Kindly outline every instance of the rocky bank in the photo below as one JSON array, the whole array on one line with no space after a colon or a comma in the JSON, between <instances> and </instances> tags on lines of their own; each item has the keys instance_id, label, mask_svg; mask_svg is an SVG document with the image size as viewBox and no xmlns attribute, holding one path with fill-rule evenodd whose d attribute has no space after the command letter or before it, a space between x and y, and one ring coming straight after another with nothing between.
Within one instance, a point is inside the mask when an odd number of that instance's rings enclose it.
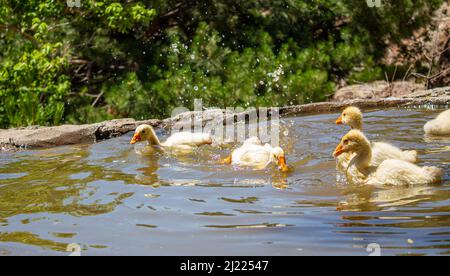
<instances>
[{"instance_id":1,"label":"rocky bank","mask_svg":"<svg viewBox=\"0 0 450 276\"><path fill-rule=\"evenodd\" d=\"M168 127L177 123L190 124L193 117L203 116L205 124L213 120L219 123L229 120L233 120L245 114L235 114L221 110L210 110L202 113L188 112L175 117L164 120L135 121L134 119L122 119L87 125L66 125L51 127L31 127L0 130L0 151L24 150L35 148L46 148L72 144L91 143L120 136L135 130L138 125L146 123L156 127ZM293 116L332 112L338 112L347 106L354 105L364 109L401 107L430 105L446 107L450 104L450 86L431 90L422 90L410 84L399 83L394 85L378 82L377 83L358 86L347 87L337 91L332 101L319 103L315 103L281 108L279 113L283 116Z\"/></svg>"}]
</instances>

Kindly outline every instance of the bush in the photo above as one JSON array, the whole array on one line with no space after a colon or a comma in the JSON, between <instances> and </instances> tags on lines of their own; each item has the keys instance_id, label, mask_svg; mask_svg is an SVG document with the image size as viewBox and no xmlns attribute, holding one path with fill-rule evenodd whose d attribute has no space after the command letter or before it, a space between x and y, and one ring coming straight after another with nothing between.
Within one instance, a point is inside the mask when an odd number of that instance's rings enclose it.
<instances>
[{"instance_id":1,"label":"bush","mask_svg":"<svg viewBox=\"0 0 450 276\"><path fill-rule=\"evenodd\" d=\"M64 101L70 90L70 80L63 74L61 74L63 69L66 65L66 61L61 58L51 58L52 54L59 49L60 45L48 45L42 46L41 50L34 50L30 52L25 52L17 61L9 60L4 61L0 68L0 123L2 127L15 126L59 124L62 121L64 113Z\"/></svg>"}]
</instances>

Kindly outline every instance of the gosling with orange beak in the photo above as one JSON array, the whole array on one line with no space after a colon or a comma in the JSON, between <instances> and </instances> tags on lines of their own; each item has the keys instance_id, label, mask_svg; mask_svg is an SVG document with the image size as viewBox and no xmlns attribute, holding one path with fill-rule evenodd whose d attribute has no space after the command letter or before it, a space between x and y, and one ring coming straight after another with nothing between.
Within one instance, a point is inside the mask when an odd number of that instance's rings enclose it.
<instances>
[{"instance_id":1,"label":"gosling with orange beak","mask_svg":"<svg viewBox=\"0 0 450 276\"><path fill-rule=\"evenodd\" d=\"M420 167L414 164L402 160L394 159L389 159L385 160L377 167L371 166L372 152L371 144L364 134L358 130L352 130L345 135L333 153L334 157L338 157L345 153L355 154L346 172L347 181L351 184L388 185L394 186L403 185L423 185L440 183L443 175L442 169L435 167Z\"/></svg>"},{"instance_id":2,"label":"gosling with orange beak","mask_svg":"<svg viewBox=\"0 0 450 276\"><path fill-rule=\"evenodd\" d=\"M261 141L257 137L253 137L244 142L244 143L241 147L233 151L231 155L222 162L224 164L231 164L242 167L251 167L255 169L260 170L267 168L271 164L276 164L281 172L288 172L289 168L286 162L285 152L282 148L278 147L273 147L269 144L263 145Z\"/></svg>"},{"instance_id":3,"label":"gosling with orange beak","mask_svg":"<svg viewBox=\"0 0 450 276\"><path fill-rule=\"evenodd\" d=\"M350 106L345 109L340 116L336 121L337 126L338 125L342 125L344 124L350 126L352 130L353 129L362 130L363 122L363 115L360 109L356 107Z\"/></svg>"},{"instance_id":4,"label":"gosling with orange beak","mask_svg":"<svg viewBox=\"0 0 450 276\"><path fill-rule=\"evenodd\" d=\"M404 151L393 145L383 142L375 142L371 144L373 150L372 157L371 166L379 166L384 160L393 159L397 159L412 163L416 163L418 160L418 152L413 150L409 151ZM363 115L360 109L356 107L350 106L345 109L340 116L336 121L336 124L340 125L344 124L350 126L354 130L358 130L362 131L363 125ZM338 170L343 171L347 168L352 156L351 154L344 154L337 158L338 166Z\"/></svg>"},{"instance_id":5,"label":"gosling with orange beak","mask_svg":"<svg viewBox=\"0 0 450 276\"><path fill-rule=\"evenodd\" d=\"M170 148L187 150L191 150L197 147L205 145L211 145L213 142L211 135L206 133L200 133L182 132L176 133L169 137L165 142L161 143L154 130L152 126L146 125L142 125L137 128L133 137L129 144L133 145L139 142L147 142L153 146L158 146L164 148Z\"/></svg>"}]
</instances>

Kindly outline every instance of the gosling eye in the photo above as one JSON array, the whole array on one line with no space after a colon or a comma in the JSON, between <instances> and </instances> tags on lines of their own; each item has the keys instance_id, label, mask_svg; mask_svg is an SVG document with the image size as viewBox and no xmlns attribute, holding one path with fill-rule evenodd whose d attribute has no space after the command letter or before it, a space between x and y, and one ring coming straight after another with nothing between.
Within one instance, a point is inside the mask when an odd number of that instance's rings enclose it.
<instances>
[{"instance_id":1,"label":"gosling eye","mask_svg":"<svg viewBox=\"0 0 450 276\"><path fill-rule=\"evenodd\" d=\"M346 145L349 143L349 139L348 141L347 139L343 141L343 144Z\"/></svg>"}]
</instances>

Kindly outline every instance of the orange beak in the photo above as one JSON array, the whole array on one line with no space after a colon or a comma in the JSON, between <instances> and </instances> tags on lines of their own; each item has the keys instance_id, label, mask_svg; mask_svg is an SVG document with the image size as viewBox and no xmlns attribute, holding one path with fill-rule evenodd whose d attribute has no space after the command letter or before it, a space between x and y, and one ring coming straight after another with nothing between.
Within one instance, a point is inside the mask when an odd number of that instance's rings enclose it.
<instances>
[{"instance_id":1,"label":"orange beak","mask_svg":"<svg viewBox=\"0 0 450 276\"><path fill-rule=\"evenodd\" d=\"M219 162L221 163L218 164L227 165L231 165L232 163L232 155L229 156L225 159Z\"/></svg>"},{"instance_id":2,"label":"orange beak","mask_svg":"<svg viewBox=\"0 0 450 276\"><path fill-rule=\"evenodd\" d=\"M336 120L335 124L336 122L336 125L342 125L343 123L342 119L342 115Z\"/></svg>"},{"instance_id":3,"label":"orange beak","mask_svg":"<svg viewBox=\"0 0 450 276\"><path fill-rule=\"evenodd\" d=\"M336 148L333 154L334 157L337 157L344 153L345 152L344 150L344 146L343 148L342 144L339 144Z\"/></svg>"},{"instance_id":4,"label":"orange beak","mask_svg":"<svg viewBox=\"0 0 450 276\"><path fill-rule=\"evenodd\" d=\"M142 140L139 134L135 134L130 142L131 145L137 144L136 143L141 141Z\"/></svg>"},{"instance_id":5,"label":"orange beak","mask_svg":"<svg viewBox=\"0 0 450 276\"><path fill-rule=\"evenodd\" d=\"M208 139L205 143L205 145L212 145L213 143L212 137L211 139Z\"/></svg>"},{"instance_id":6,"label":"orange beak","mask_svg":"<svg viewBox=\"0 0 450 276\"><path fill-rule=\"evenodd\" d=\"M286 159L285 157L279 157L278 160L278 165L281 172L287 172L289 171L289 167L287 166Z\"/></svg>"}]
</instances>

